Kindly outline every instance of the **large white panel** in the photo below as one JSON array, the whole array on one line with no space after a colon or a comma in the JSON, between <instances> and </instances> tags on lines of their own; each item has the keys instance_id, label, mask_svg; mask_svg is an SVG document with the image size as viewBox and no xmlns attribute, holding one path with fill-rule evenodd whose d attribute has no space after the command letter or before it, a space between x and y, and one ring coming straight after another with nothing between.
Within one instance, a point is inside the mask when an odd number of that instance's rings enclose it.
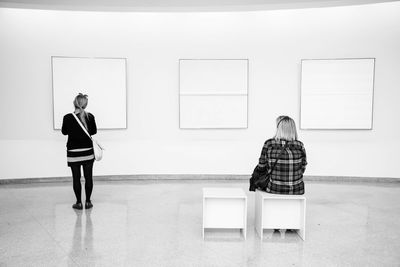
<instances>
[{"instance_id":1,"label":"large white panel","mask_svg":"<svg viewBox=\"0 0 400 267\"><path fill-rule=\"evenodd\" d=\"M247 106L248 84L248 60L244 59L185 59L180 61L180 128L191 128L195 129L204 128L247 128Z\"/></svg>"},{"instance_id":2,"label":"large white panel","mask_svg":"<svg viewBox=\"0 0 400 267\"><path fill-rule=\"evenodd\" d=\"M62 125L62 121L64 114L74 111L73 101L74 97L79 93L87 94L89 96L88 111L95 115L96 119L97 127L101 129L110 129L127 128L126 74L126 59L118 58L84 58L62 57L52 57L53 87L54 129L60 129Z\"/></svg>"},{"instance_id":3,"label":"large white panel","mask_svg":"<svg viewBox=\"0 0 400 267\"><path fill-rule=\"evenodd\" d=\"M372 129L374 72L374 64L375 60L371 58L364 59L337 59L315 60L302 60L301 101L301 129Z\"/></svg>"},{"instance_id":4,"label":"large white panel","mask_svg":"<svg viewBox=\"0 0 400 267\"><path fill-rule=\"evenodd\" d=\"M222 95L218 96L208 95L198 96L180 95L180 128L247 128L247 96L236 95Z\"/></svg>"},{"instance_id":5,"label":"large white panel","mask_svg":"<svg viewBox=\"0 0 400 267\"><path fill-rule=\"evenodd\" d=\"M196 94L198 93L203 94L207 93L210 94L247 94L248 76L248 60L244 59L207 60L202 59L198 60L180 60L180 94Z\"/></svg>"}]
</instances>

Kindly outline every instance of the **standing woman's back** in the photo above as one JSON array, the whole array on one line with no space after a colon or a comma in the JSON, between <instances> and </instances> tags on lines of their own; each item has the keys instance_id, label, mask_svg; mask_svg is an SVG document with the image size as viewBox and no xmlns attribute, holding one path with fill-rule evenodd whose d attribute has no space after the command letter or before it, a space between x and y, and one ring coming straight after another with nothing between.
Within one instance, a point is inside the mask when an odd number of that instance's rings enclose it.
<instances>
[{"instance_id":1,"label":"standing woman's back","mask_svg":"<svg viewBox=\"0 0 400 267\"><path fill-rule=\"evenodd\" d=\"M67 164L71 169L73 181L73 188L76 198L76 203L72 205L73 208L79 210L83 209L81 194L81 167L82 167L85 179L85 191L86 197L85 208L89 209L93 207L91 200L91 196L93 188L93 164L95 159L92 139L85 133L85 129L91 136L97 133L97 128L95 118L92 114L85 111L88 103L88 96L80 93L75 98L73 102L75 109L74 113L66 114L63 119L62 132L64 135L68 135L67 145Z\"/></svg>"}]
</instances>

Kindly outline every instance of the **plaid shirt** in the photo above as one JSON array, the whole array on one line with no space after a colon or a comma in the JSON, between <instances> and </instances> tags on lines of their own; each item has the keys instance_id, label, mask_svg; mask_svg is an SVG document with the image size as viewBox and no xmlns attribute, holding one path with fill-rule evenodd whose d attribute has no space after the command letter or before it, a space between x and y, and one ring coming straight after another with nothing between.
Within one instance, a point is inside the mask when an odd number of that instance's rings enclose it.
<instances>
[{"instance_id":1,"label":"plaid shirt","mask_svg":"<svg viewBox=\"0 0 400 267\"><path fill-rule=\"evenodd\" d=\"M262 173L269 172L277 159L278 160L276 165L270 176L270 180L267 185L266 192L277 194L283 194L300 195L304 194L304 189L303 174L307 164L306 157L306 153L302 142L296 140L292 141L270 139L265 142L262 150L258 165L256 168L258 172ZM288 143L284 151L281 150L286 143ZM283 153L279 156L281 152Z\"/></svg>"}]
</instances>

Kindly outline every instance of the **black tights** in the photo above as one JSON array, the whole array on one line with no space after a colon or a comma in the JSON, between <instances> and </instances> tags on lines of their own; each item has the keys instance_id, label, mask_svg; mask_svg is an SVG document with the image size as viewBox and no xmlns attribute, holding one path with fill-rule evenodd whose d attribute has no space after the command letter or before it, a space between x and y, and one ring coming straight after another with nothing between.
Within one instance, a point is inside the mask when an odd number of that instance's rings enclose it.
<instances>
[{"instance_id":1,"label":"black tights","mask_svg":"<svg viewBox=\"0 0 400 267\"><path fill-rule=\"evenodd\" d=\"M82 164L85 181L85 187L86 201L90 203L90 198L92 193L93 187L92 171L93 169L93 162L89 162L91 163ZM72 171L73 181L73 189L76 196L77 202L77 203L81 203L81 183L80 178L81 180L81 165L76 165L78 166L70 166Z\"/></svg>"}]
</instances>

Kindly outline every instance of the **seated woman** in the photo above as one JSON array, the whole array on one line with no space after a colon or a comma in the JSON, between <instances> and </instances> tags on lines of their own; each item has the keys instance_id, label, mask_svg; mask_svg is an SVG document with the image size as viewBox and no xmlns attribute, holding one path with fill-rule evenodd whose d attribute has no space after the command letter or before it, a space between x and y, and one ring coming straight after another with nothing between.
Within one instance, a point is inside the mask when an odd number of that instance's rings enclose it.
<instances>
[{"instance_id":1,"label":"seated woman","mask_svg":"<svg viewBox=\"0 0 400 267\"><path fill-rule=\"evenodd\" d=\"M302 142L297 140L297 135L296 126L294 120L287 116L279 116L276 121L277 127L275 136L264 143L258 165L256 167L250 180L250 191L254 191L258 188L269 193L277 194L300 195L304 194L304 189L303 174L307 165L305 148ZM269 179L260 184L258 182L260 177L264 177L268 174Z\"/></svg>"}]
</instances>

